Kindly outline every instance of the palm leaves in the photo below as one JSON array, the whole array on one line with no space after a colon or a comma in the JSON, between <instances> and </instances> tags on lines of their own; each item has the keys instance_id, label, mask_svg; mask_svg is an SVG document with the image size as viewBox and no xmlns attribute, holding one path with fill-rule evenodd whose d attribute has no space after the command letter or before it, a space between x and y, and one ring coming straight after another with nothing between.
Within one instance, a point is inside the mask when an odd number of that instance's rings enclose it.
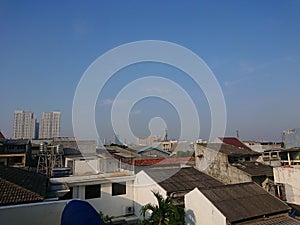
<instances>
[{"instance_id":1,"label":"palm leaves","mask_svg":"<svg viewBox=\"0 0 300 225\"><path fill-rule=\"evenodd\" d=\"M146 225L184 225L184 209L180 207L173 205L172 200L169 196L165 200L158 192L154 192L152 191L157 200L158 205L154 205L150 203L147 204L141 208L141 214L145 219L146 215L146 214L150 214L150 216L142 221L141 224Z\"/></svg>"}]
</instances>

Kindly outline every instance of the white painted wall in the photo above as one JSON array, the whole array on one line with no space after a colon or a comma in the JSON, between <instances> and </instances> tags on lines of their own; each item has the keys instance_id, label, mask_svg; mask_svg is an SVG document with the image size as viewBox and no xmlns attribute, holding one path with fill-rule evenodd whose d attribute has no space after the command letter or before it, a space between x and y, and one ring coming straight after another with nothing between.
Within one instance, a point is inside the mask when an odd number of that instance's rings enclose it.
<instances>
[{"instance_id":1,"label":"white painted wall","mask_svg":"<svg viewBox=\"0 0 300 225\"><path fill-rule=\"evenodd\" d=\"M86 201L90 203L97 211L102 211L105 215L114 216L124 216L126 212L125 209L127 207L132 207L134 206L133 199L133 180L129 180L131 181L125 181L126 183L126 194L122 195L112 196L112 183L101 183L101 194L100 198L89 199L85 199L85 185L89 185L87 183L75 186L73 186L73 198L81 199ZM97 185L97 182L92 183Z\"/></svg>"},{"instance_id":2,"label":"white painted wall","mask_svg":"<svg viewBox=\"0 0 300 225\"><path fill-rule=\"evenodd\" d=\"M196 187L195 189L185 195L185 203L186 221L187 225L204 225L202 224L209 225L226 225L226 217L207 199Z\"/></svg>"},{"instance_id":3,"label":"white painted wall","mask_svg":"<svg viewBox=\"0 0 300 225\"><path fill-rule=\"evenodd\" d=\"M12 206L6 206L0 207L0 212L1 224L10 225L40 225L38 224L45 225L60 225L61 219L61 215L65 206L68 201L56 201L54 202L47 202L27 204Z\"/></svg>"},{"instance_id":4,"label":"white painted wall","mask_svg":"<svg viewBox=\"0 0 300 225\"><path fill-rule=\"evenodd\" d=\"M277 183L284 184L286 193L286 198L287 202L292 203L299 205L300 205L300 178L299 180L300 174L300 166L294 166L291 168L279 167L275 167L273 168L274 178L275 183Z\"/></svg>"},{"instance_id":5,"label":"white painted wall","mask_svg":"<svg viewBox=\"0 0 300 225\"><path fill-rule=\"evenodd\" d=\"M126 184L126 194L122 195L114 196L112 196L112 185L111 183L105 184L101 184L101 196L100 198L92 199L88 199L85 201L87 201L98 211L102 211L105 215L114 216L124 216L126 212L125 209L127 207L134 207L133 196L133 181L127 181Z\"/></svg>"},{"instance_id":6,"label":"white painted wall","mask_svg":"<svg viewBox=\"0 0 300 225\"><path fill-rule=\"evenodd\" d=\"M98 172L98 158L94 157L96 158L87 159L83 160L74 160L74 165L75 163L73 174L76 175L82 175L97 174Z\"/></svg>"},{"instance_id":7,"label":"white painted wall","mask_svg":"<svg viewBox=\"0 0 300 225\"><path fill-rule=\"evenodd\" d=\"M140 171L136 176L134 182L134 205L135 215L140 216L140 213L141 207L149 203L153 204L157 204L156 198L155 197L152 192L152 191L159 192L165 199L167 196L167 194L165 190L161 187L148 175L143 171Z\"/></svg>"}]
</instances>

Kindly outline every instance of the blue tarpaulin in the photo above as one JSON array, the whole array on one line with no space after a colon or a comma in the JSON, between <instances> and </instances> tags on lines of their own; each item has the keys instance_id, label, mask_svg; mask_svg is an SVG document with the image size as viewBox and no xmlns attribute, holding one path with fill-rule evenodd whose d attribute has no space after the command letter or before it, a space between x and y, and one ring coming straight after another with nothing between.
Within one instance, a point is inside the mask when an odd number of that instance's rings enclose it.
<instances>
[{"instance_id":1,"label":"blue tarpaulin","mask_svg":"<svg viewBox=\"0 0 300 225\"><path fill-rule=\"evenodd\" d=\"M100 217L97 211L87 202L79 200L71 200L65 207L62 214L61 221L61 225L106 225Z\"/></svg>"}]
</instances>

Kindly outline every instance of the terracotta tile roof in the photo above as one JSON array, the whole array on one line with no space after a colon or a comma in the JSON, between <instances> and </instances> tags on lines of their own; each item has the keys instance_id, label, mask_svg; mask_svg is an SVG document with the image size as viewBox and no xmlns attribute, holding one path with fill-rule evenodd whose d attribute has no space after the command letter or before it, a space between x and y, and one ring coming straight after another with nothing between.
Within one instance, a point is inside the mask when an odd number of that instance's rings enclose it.
<instances>
[{"instance_id":1,"label":"terracotta tile roof","mask_svg":"<svg viewBox=\"0 0 300 225\"><path fill-rule=\"evenodd\" d=\"M36 172L31 172L17 168L6 167L1 165L0 168L0 205L6 205L21 204L25 203L43 201L46 194L48 179L47 177L40 174L34 173Z\"/></svg>"},{"instance_id":2,"label":"terracotta tile roof","mask_svg":"<svg viewBox=\"0 0 300 225\"><path fill-rule=\"evenodd\" d=\"M135 166L142 166L159 165L172 165L177 164L190 162L194 162L195 160L195 158L191 157L182 157L178 158L154 158L142 159L134 160L134 162L133 162Z\"/></svg>"},{"instance_id":3,"label":"terracotta tile roof","mask_svg":"<svg viewBox=\"0 0 300 225\"><path fill-rule=\"evenodd\" d=\"M204 196L213 203L227 219L232 223L242 222L247 220L256 219L260 217L265 217L278 214L289 213L290 207L274 196L270 194L256 184L254 183L243 183L241 184L237 184L218 186L219 187L203 188L199 189Z\"/></svg>"},{"instance_id":4,"label":"terracotta tile roof","mask_svg":"<svg viewBox=\"0 0 300 225\"><path fill-rule=\"evenodd\" d=\"M238 139L234 137L221 137L219 138L223 143L237 147L246 149L251 150L250 148L243 143Z\"/></svg>"}]
</instances>

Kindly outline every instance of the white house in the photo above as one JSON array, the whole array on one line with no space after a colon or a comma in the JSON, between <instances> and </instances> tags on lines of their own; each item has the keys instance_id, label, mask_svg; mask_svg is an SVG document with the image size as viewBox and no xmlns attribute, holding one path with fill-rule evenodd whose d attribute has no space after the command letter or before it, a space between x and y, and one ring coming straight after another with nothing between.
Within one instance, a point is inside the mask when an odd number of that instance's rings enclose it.
<instances>
[{"instance_id":1,"label":"white house","mask_svg":"<svg viewBox=\"0 0 300 225\"><path fill-rule=\"evenodd\" d=\"M207 188L196 188L187 194L186 194L185 199L186 221L188 225L227 225L231 224L240 225L255 225L265 225L286 224L295 225L300 223L288 216L290 208L280 200L270 194L254 183L243 183L241 184L237 184L225 185Z\"/></svg>"},{"instance_id":2,"label":"white house","mask_svg":"<svg viewBox=\"0 0 300 225\"><path fill-rule=\"evenodd\" d=\"M170 196L172 199L174 204L184 207L184 195L196 187L206 187L217 186L222 185L222 183L208 175L203 173L192 167L186 167L184 168L172 168L168 169L164 168L154 168L144 171L140 171L136 176L134 183L134 191L135 213L137 215L139 215L142 206L148 203L156 204L157 203L152 191L158 192L164 197Z\"/></svg>"},{"instance_id":3,"label":"white house","mask_svg":"<svg viewBox=\"0 0 300 225\"><path fill-rule=\"evenodd\" d=\"M281 184L283 188L283 189L279 191L283 196L285 193L285 198L288 203L297 204L295 205L300 205L300 179L299 181L300 173L300 166L298 165L292 165L294 166L275 167L273 168L274 174L274 180L276 184L277 184L279 188Z\"/></svg>"}]
</instances>

